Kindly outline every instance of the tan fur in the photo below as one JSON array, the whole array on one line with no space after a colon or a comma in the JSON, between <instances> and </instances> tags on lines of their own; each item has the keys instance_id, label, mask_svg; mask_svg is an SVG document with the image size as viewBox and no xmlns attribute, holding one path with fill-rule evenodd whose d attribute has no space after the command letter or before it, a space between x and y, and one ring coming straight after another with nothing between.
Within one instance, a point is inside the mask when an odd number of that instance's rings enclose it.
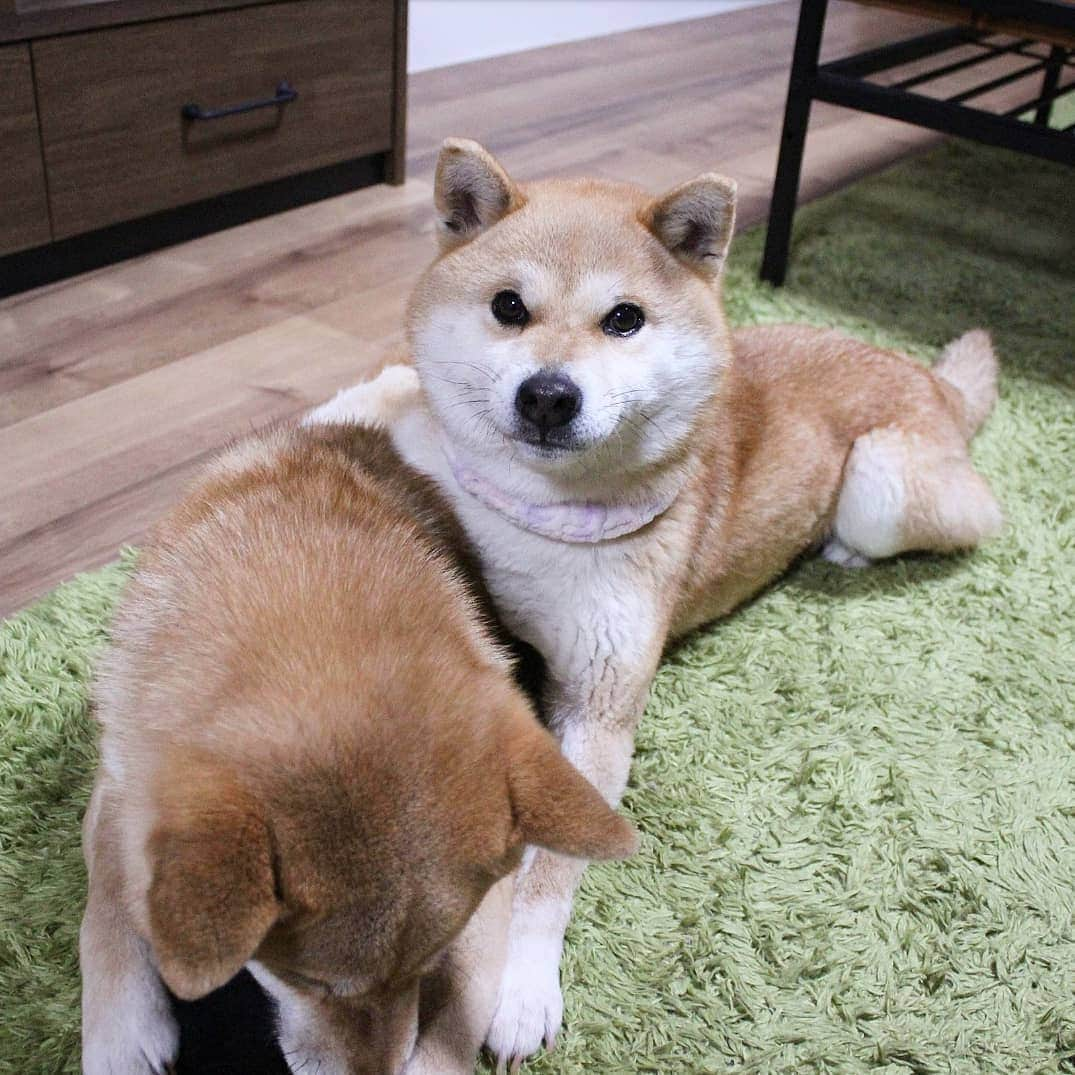
<instances>
[{"instance_id":1,"label":"tan fur","mask_svg":"<svg viewBox=\"0 0 1075 1075\"><path fill-rule=\"evenodd\" d=\"M502 192L466 233L467 243L452 242L419 283L408 310L411 335L461 296L516 285L514 265L546 265L561 289L542 297L543 314L525 329L538 362L556 368L568 357L584 361L597 327L565 313L586 277L614 265L621 292L706 339L719 359L708 405L679 451L661 465L689 471L685 495L673 511L646 532L639 555L652 563L654 581L670 573L681 581L668 590L661 618L674 635L731 610L831 532L848 461L858 440L883 430L905 461L910 496L898 541L883 556L914 549L968 548L999 532L1003 519L987 485L972 469L966 445L991 410L996 397L996 362L987 333L975 330L950 343L931 372L907 358L831 331L796 325L745 328L731 334L723 315L719 277L734 220L735 183L716 175L701 176L656 199L635 187L594 180L549 180L517 185L485 148L462 139L447 140L438 171L438 207L454 181ZM639 472L619 474L588 459L575 470L564 463L563 489L572 496L602 499L639 480ZM683 238L693 231L696 246L709 256L691 257Z\"/></svg>"},{"instance_id":2,"label":"tan fur","mask_svg":"<svg viewBox=\"0 0 1075 1075\"><path fill-rule=\"evenodd\" d=\"M911 360L830 331L792 325L740 329L731 336L734 358L700 433L703 466L694 483L699 502L708 504L698 513L688 557L697 570L687 576L672 612L672 630L676 635L728 612L782 572L800 553L819 544L833 530L841 494L857 474L856 463L866 447L880 440L892 446L908 488L909 498L896 543L883 549L854 546L869 557L888 556L911 549L950 549L970 547L998 532L1003 521L990 491L969 461L962 396L953 398L946 383Z\"/></svg>"},{"instance_id":3,"label":"tan fur","mask_svg":"<svg viewBox=\"0 0 1075 1075\"><path fill-rule=\"evenodd\" d=\"M460 1003L459 979L494 978L503 949L504 896L491 897L466 925L492 885L514 869L524 843L537 843L583 857L619 856L634 847L633 832L563 758L517 689L491 629L458 524L428 482L403 465L380 432L315 428L264 434L223 454L155 533L122 602L98 689L103 761L84 831L91 890L81 938L85 1071L144 1075L174 1058L175 1030L157 974L181 997L196 998L221 985L248 962L280 1003L281 1034L293 1068L379 1075L401 1071L416 1041L420 980L432 973L450 997L422 1016L427 1029L408 1072L470 1071L494 997Z\"/></svg>"},{"instance_id":4,"label":"tan fur","mask_svg":"<svg viewBox=\"0 0 1075 1075\"><path fill-rule=\"evenodd\" d=\"M452 497L471 538L480 548L491 590L511 628L542 652L549 669L548 716L567 756L615 803L626 785L633 738L661 652L671 639L733 610L812 548L849 567L908 550L968 548L1000 531L1001 510L969 459L968 442L995 401L996 362L986 334L976 331L951 344L933 372L900 355L828 331L792 325L729 330L721 307L721 273L734 219L734 183L705 175L656 198L634 187L584 179L517 184L484 148L456 139L445 145L437 175L436 206L450 224L439 255L421 279L408 309L408 336L424 392L391 426L396 447ZM518 881L507 966L488 1043L504 1060L526 1056L555 1035L562 1009L555 969L581 864L539 851ZM576 443L544 451L511 412L517 386L537 372L571 378L581 390ZM585 546L527 529L525 519L578 503L618 507L669 500L671 507L629 535ZM622 301L645 310L645 328L611 340L602 318ZM530 315L523 326L499 324L489 304L503 288L517 292ZM465 488L448 456L462 462L469 477ZM498 490L495 499L476 494L482 481ZM347 393L360 414L362 392Z\"/></svg>"},{"instance_id":5,"label":"tan fur","mask_svg":"<svg viewBox=\"0 0 1075 1075\"><path fill-rule=\"evenodd\" d=\"M976 433L991 412L997 397L997 365L989 335L980 329L965 334L947 345L932 369L948 391L949 398L963 418L962 422L963 432L968 440Z\"/></svg>"}]
</instances>

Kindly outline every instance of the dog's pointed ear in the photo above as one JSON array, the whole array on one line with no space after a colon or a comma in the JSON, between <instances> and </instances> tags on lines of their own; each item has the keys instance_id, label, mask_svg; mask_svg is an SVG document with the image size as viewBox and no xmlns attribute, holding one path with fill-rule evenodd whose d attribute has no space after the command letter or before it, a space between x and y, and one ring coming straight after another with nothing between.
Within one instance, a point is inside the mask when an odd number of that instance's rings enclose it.
<instances>
[{"instance_id":1,"label":"dog's pointed ear","mask_svg":"<svg viewBox=\"0 0 1075 1075\"><path fill-rule=\"evenodd\" d=\"M632 825L610 807L597 790L562 754L556 742L527 711L510 727L508 744L509 788L517 839L521 842L538 846L573 857L591 860L621 859L632 855L638 849L638 837Z\"/></svg>"},{"instance_id":2,"label":"dog's pointed ear","mask_svg":"<svg viewBox=\"0 0 1075 1075\"><path fill-rule=\"evenodd\" d=\"M524 203L522 194L497 160L477 142L465 139L449 138L443 142L437 164L435 180L435 204L439 219L439 236L442 249L447 251L472 239Z\"/></svg>"},{"instance_id":3,"label":"dog's pointed ear","mask_svg":"<svg viewBox=\"0 0 1075 1075\"><path fill-rule=\"evenodd\" d=\"M147 899L149 938L161 977L178 997L188 1000L198 999L229 981L253 955L280 913L274 867L274 854L269 828L243 794L227 787L210 788L200 780L180 793L183 799L165 803L147 846L151 878Z\"/></svg>"},{"instance_id":4,"label":"dog's pointed ear","mask_svg":"<svg viewBox=\"0 0 1075 1075\"><path fill-rule=\"evenodd\" d=\"M737 185L734 180L712 173L706 173L675 188L650 204L644 212L643 221L671 253L704 276L711 279L717 277L723 268L734 229Z\"/></svg>"}]
</instances>

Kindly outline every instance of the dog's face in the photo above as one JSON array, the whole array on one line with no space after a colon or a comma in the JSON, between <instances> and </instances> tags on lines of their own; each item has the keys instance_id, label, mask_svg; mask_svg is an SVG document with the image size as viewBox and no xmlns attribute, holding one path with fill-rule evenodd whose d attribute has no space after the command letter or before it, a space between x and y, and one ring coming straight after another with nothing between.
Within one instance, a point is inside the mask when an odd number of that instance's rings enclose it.
<instances>
[{"instance_id":1,"label":"dog's face","mask_svg":"<svg viewBox=\"0 0 1075 1075\"><path fill-rule=\"evenodd\" d=\"M655 200L632 188L592 182L546 182L518 188L489 154L476 144L451 140L443 148L435 181L443 253L419 281L408 317L409 340L430 401L452 440L481 455L502 456L506 448L531 469L565 475L640 470L660 463L680 450L714 389L728 350L717 284L734 224L734 183L705 175Z\"/></svg>"},{"instance_id":2,"label":"dog's face","mask_svg":"<svg viewBox=\"0 0 1075 1075\"><path fill-rule=\"evenodd\" d=\"M384 736L367 735L359 748L338 745L330 769L296 760L275 774L251 767L185 764L179 784L162 789L157 819L148 842L149 889L144 919L162 978L180 997L195 998L218 988L246 963L276 1002L280 1045L293 1071L319 1071L324 1075L396 1075L413 1051L418 1031L420 986L495 881L517 866L523 845L532 843L586 858L620 857L633 849L634 833L567 762L517 693L498 679L472 681L464 699L440 682L438 713L393 720ZM490 706L478 718L476 703Z\"/></svg>"}]
</instances>

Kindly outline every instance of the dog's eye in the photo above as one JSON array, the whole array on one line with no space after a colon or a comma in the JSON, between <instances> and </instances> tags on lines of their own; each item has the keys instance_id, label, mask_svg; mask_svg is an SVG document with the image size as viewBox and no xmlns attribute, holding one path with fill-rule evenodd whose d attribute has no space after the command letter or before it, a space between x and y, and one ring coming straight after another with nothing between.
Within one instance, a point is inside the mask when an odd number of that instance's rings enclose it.
<instances>
[{"instance_id":1,"label":"dog's eye","mask_svg":"<svg viewBox=\"0 0 1075 1075\"><path fill-rule=\"evenodd\" d=\"M516 292L509 290L504 290L497 293L492 300L491 309L494 316L500 324L521 327L529 321L529 312L520 296Z\"/></svg>"},{"instance_id":2,"label":"dog's eye","mask_svg":"<svg viewBox=\"0 0 1075 1075\"><path fill-rule=\"evenodd\" d=\"M602 330L609 335L624 337L633 335L638 332L645 323L645 319L642 309L633 303L620 303L607 314L602 323Z\"/></svg>"}]
</instances>

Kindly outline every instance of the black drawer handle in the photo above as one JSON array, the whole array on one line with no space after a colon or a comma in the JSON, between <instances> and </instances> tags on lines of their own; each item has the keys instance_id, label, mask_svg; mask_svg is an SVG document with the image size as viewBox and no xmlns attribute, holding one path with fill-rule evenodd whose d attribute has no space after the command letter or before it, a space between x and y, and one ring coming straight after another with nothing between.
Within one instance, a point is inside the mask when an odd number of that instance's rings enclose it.
<instances>
[{"instance_id":1,"label":"black drawer handle","mask_svg":"<svg viewBox=\"0 0 1075 1075\"><path fill-rule=\"evenodd\" d=\"M191 121L203 121L214 120L266 108L283 106L297 99L299 93L285 80L277 85L274 97L213 109L204 109L199 104L189 103L182 106L181 114L184 119Z\"/></svg>"}]
</instances>

